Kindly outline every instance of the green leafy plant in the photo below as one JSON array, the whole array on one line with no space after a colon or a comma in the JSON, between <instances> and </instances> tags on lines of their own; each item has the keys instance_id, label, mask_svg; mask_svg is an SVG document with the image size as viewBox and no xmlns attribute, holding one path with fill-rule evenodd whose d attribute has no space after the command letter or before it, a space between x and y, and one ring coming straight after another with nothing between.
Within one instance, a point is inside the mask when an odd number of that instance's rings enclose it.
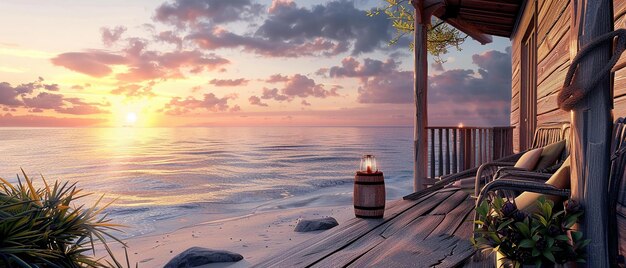
<instances>
[{"instance_id":1,"label":"green leafy plant","mask_svg":"<svg viewBox=\"0 0 626 268\"><path fill-rule=\"evenodd\" d=\"M576 223L583 212L579 204L572 200L565 201L565 210L554 211L554 203L550 200L540 197L536 204L535 212L531 215L517 208L515 204L496 196L491 202L483 201L476 210L477 216L475 232L471 240L474 246L482 250L491 250L500 252L510 263L514 267L519 267L523 264L530 264L538 266L545 264L561 264L572 261L585 262L584 247L591 241L583 238L582 232L572 230L572 226Z\"/></svg>"},{"instance_id":2,"label":"green leafy plant","mask_svg":"<svg viewBox=\"0 0 626 268\"><path fill-rule=\"evenodd\" d=\"M35 188L33 182L22 169L23 180L18 176L18 184L12 184L0 177L0 267L123 267L116 259L107 243L107 238L125 245L122 241L114 236L109 232L119 230L120 225L111 222L102 211L113 202L100 206L102 196L90 207L75 204L76 200L89 195L85 194L72 183L55 181L54 185L49 185L42 175L43 188ZM92 257L95 253L96 244L102 245L109 255L112 262Z\"/></svg>"},{"instance_id":3,"label":"green leafy plant","mask_svg":"<svg viewBox=\"0 0 626 268\"><path fill-rule=\"evenodd\" d=\"M410 4L410 0L384 0L385 6L375 8L366 12L367 16L373 17L384 13L392 23L392 26L396 29L396 33L393 38L389 41L389 45L394 45L404 36L415 31L415 10ZM459 51L461 50L460 45L466 40L468 36L463 34L453 27L438 19L433 17L431 22L428 26L427 45L428 52L435 57L435 62L440 63L446 62L440 57L447 53L449 48L454 48ZM414 50L414 42L410 42L409 46L410 50Z\"/></svg>"}]
</instances>

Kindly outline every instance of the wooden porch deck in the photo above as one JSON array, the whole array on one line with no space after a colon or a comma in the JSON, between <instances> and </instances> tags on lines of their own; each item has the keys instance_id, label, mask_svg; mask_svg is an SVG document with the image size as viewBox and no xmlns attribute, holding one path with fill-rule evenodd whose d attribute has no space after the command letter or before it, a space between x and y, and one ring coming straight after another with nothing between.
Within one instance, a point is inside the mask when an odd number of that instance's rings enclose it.
<instances>
[{"instance_id":1,"label":"wooden porch deck","mask_svg":"<svg viewBox=\"0 0 626 268\"><path fill-rule=\"evenodd\" d=\"M456 188L438 190L417 200L399 200L387 203L384 219L363 219L355 218L330 231L259 263L254 267L449 267L468 266L490 267L494 265L492 260L482 263L471 262L470 258L475 251L469 240L472 230L472 223L474 207L474 201L468 193Z\"/></svg>"}]
</instances>

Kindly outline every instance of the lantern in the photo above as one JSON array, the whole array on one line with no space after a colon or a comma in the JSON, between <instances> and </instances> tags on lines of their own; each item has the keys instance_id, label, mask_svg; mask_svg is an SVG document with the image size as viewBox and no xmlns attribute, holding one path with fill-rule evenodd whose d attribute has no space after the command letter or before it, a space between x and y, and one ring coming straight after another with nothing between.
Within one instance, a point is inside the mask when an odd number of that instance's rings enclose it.
<instances>
[{"instance_id":1,"label":"lantern","mask_svg":"<svg viewBox=\"0 0 626 268\"><path fill-rule=\"evenodd\" d=\"M354 184L354 197L353 195L355 213L356 217L365 218L382 218L384 214L385 204L385 189L383 173L379 171L377 165L375 157L372 155L364 155L361 160L360 169L356 172Z\"/></svg>"},{"instance_id":2,"label":"lantern","mask_svg":"<svg viewBox=\"0 0 626 268\"><path fill-rule=\"evenodd\" d=\"M376 161L375 157L372 155L364 155L361 160L360 168L360 172L367 173L373 173L378 172Z\"/></svg>"}]
</instances>

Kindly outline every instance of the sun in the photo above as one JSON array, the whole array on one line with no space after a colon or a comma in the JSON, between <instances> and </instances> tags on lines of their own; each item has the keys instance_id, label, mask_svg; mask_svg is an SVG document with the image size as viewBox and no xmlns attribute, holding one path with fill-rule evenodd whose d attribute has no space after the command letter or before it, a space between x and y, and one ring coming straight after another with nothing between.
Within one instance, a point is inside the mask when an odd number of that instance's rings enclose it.
<instances>
[{"instance_id":1,"label":"sun","mask_svg":"<svg viewBox=\"0 0 626 268\"><path fill-rule=\"evenodd\" d=\"M137 121L137 114L134 112L128 112L126 116L126 122L131 125L134 125Z\"/></svg>"}]
</instances>

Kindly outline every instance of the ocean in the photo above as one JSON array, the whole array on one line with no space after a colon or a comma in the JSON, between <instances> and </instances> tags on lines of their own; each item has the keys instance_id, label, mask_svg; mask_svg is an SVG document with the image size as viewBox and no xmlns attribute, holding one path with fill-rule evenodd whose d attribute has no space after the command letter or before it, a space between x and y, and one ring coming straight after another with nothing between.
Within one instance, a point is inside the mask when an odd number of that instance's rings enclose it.
<instances>
[{"instance_id":1,"label":"ocean","mask_svg":"<svg viewBox=\"0 0 626 268\"><path fill-rule=\"evenodd\" d=\"M118 199L106 211L114 221L128 226L123 237L165 232L211 219L217 220L270 210L312 206L351 205L354 173L359 167L360 157L365 154L375 154L380 170L385 172L387 199L397 199L412 191L412 159L413 129L408 127L215 127L211 128L0 128L0 177L15 182L21 168L39 184L41 174L49 181L57 179L74 181L87 192L95 193L81 202L90 203L104 193L105 200Z\"/></svg>"}]
</instances>

